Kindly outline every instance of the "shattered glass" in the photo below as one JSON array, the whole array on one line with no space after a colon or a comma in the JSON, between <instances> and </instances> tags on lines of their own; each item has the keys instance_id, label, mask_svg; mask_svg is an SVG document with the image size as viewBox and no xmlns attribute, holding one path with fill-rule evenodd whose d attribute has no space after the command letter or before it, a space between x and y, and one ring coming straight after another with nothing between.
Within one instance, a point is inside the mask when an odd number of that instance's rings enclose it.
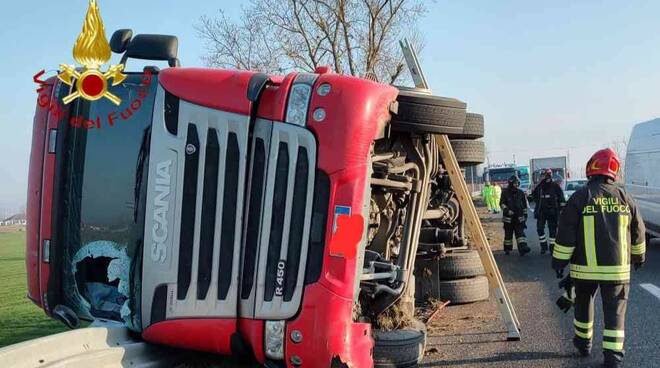
<instances>
[{"instance_id":1,"label":"shattered glass","mask_svg":"<svg viewBox=\"0 0 660 368\"><path fill-rule=\"evenodd\" d=\"M75 275L78 270L79 264L89 258L93 259L102 257L111 259L107 266L106 276L109 283L118 282L117 286L100 282L85 282L83 291L76 285L79 302L86 307L94 317L114 319L119 315L127 324L131 323L131 315L128 303L130 287L130 265L131 261L126 252L126 248L110 241L95 241L84 246L72 257L71 272Z\"/></svg>"}]
</instances>

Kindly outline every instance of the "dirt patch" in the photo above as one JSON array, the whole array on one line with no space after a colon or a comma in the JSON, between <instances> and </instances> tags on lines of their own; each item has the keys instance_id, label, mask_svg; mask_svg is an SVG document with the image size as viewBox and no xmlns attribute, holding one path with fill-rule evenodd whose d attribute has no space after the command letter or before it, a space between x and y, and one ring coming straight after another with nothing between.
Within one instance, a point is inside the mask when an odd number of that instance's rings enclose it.
<instances>
[{"instance_id":1,"label":"dirt patch","mask_svg":"<svg viewBox=\"0 0 660 368\"><path fill-rule=\"evenodd\" d=\"M428 336L432 339L450 335L454 336L460 334L477 334L484 331L498 330L497 325L502 323L501 322L496 304L491 294L490 300L471 304L452 306L448 306L439 311L438 315L433 318L427 325L427 330ZM485 207L477 207L477 211L491 248L494 252L503 250L503 229L501 219L501 214L490 214ZM437 357L443 353L437 349L431 346L425 354ZM428 313L432 313L434 310L429 311L420 311L420 314ZM475 205L479 206L478 201ZM459 337L459 341L463 338Z\"/></svg>"}]
</instances>

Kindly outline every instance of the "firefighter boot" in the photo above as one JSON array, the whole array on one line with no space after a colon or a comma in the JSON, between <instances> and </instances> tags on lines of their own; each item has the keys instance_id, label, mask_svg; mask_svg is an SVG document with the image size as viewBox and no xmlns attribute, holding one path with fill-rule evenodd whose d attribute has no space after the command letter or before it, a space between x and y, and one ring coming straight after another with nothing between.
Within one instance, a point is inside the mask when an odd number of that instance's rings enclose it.
<instances>
[{"instance_id":1,"label":"firefighter boot","mask_svg":"<svg viewBox=\"0 0 660 368\"><path fill-rule=\"evenodd\" d=\"M541 254L546 254L548 250L548 242L545 233L541 233L543 234L539 234L539 242L541 250Z\"/></svg>"},{"instance_id":2,"label":"firefighter boot","mask_svg":"<svg viewBox=\"0 0 660 368\"><path fill-rule=\"evenodd\" d=\"M523 256L531 251L531 250L529 247L526 242L522 242L520 243L519 244L519 252L520 256Z\"/></svg>"},{"instance_id":3,"label":"firefighter boot","mask_svg":"<svg viewBox=\"0 0 660 368\"><path fill-rule=\"evenodd\" d=\"M609 360L606 358L603 365L604 368L621 368L623 367L623 363L622 361L614 360Z\"/></svg>"},{"instance_id":4,"label":"firefighter boot","mask_svg":"<svg viewBox=\"0 0 660 368\"><path fill-rule=\"evenodd\" d=\"M503 244L504 242L503 246L505 255L509 255L513 248L513 239L509 239L505 238Z\"/></svg>"},{"instance_id":5,"label":"firefighter boot","mask_svg":"<svg viewBox=\"0 0 660 368\"><path fill-rule=\"evenodd\" d=\"M573 338L573 344L574 346L582 357L586 357L590 356L591 352L591 341L580 338L576 336L576 337Z\"/></svg>"}]
</instances>

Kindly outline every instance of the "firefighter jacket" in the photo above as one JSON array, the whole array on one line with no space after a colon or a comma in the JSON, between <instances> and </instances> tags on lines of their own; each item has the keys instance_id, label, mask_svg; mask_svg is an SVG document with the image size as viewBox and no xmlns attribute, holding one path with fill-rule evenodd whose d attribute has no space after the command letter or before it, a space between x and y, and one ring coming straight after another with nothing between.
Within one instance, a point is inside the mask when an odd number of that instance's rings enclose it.
<instances>
[{"instance_id":1,"label":"firefighter jacket","mask_svg":"<svg viewBox=\"0 0 660 368\"><path fill-rule=\"evenodd\" d=\"M508 186L502 193L499 204L502 210L503 220L506 223L510 223L514 220L524 223L527 216L528 206L528 202L525 193L521 190L512 186Z\"/></svg>"},{"instance_id":2,"label":"firefighter jacket","mask_svg":"<svg viewBox=\"0 0 660 368\"><path fill-rule=\"evenodd\" d=\"M535 203L535 213L542 212L548 214L558 214L560 210L566 203L563 191L559 185L553 181L549 182L543 181L536 186L532 192L531 197Z\"/></svg>"},{"instance_id":3,"label":"firefighter jacket","mask_svg":"<svg viewBox=\"0 0 660 368\"><path fill-rule=\"evenodd\" d=\"M553 251L553 269L562 269L570 262L570 277L576 280L585 280L609 283L628 283L630 278L630 263L641 263L645 262L645 227L640 214L632 198L625 193L623 189L604 176L596 176L590 180L588 184L574 193L561 213L559 220L558 231Z\"/></svg>"}]
</instances>

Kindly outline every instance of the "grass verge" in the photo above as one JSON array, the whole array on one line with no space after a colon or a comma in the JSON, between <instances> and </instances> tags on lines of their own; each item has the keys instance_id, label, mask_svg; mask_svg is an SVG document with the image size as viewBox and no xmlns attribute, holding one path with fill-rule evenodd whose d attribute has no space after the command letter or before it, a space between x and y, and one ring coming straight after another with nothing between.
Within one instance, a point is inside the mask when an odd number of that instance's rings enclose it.
<instances>
[{"instance_id":1,"label":"grass verge","mask_svg":"<svg viewBox=\"0 0 660 368\"><path fill-rule=\"evenodd\" d=\"M27 297L25 258L25 231L17 231L13 232L0 232L0 347L67 330L61 323L51 319L39 308L30 301Z\"/></svg>"}]
</instances>

